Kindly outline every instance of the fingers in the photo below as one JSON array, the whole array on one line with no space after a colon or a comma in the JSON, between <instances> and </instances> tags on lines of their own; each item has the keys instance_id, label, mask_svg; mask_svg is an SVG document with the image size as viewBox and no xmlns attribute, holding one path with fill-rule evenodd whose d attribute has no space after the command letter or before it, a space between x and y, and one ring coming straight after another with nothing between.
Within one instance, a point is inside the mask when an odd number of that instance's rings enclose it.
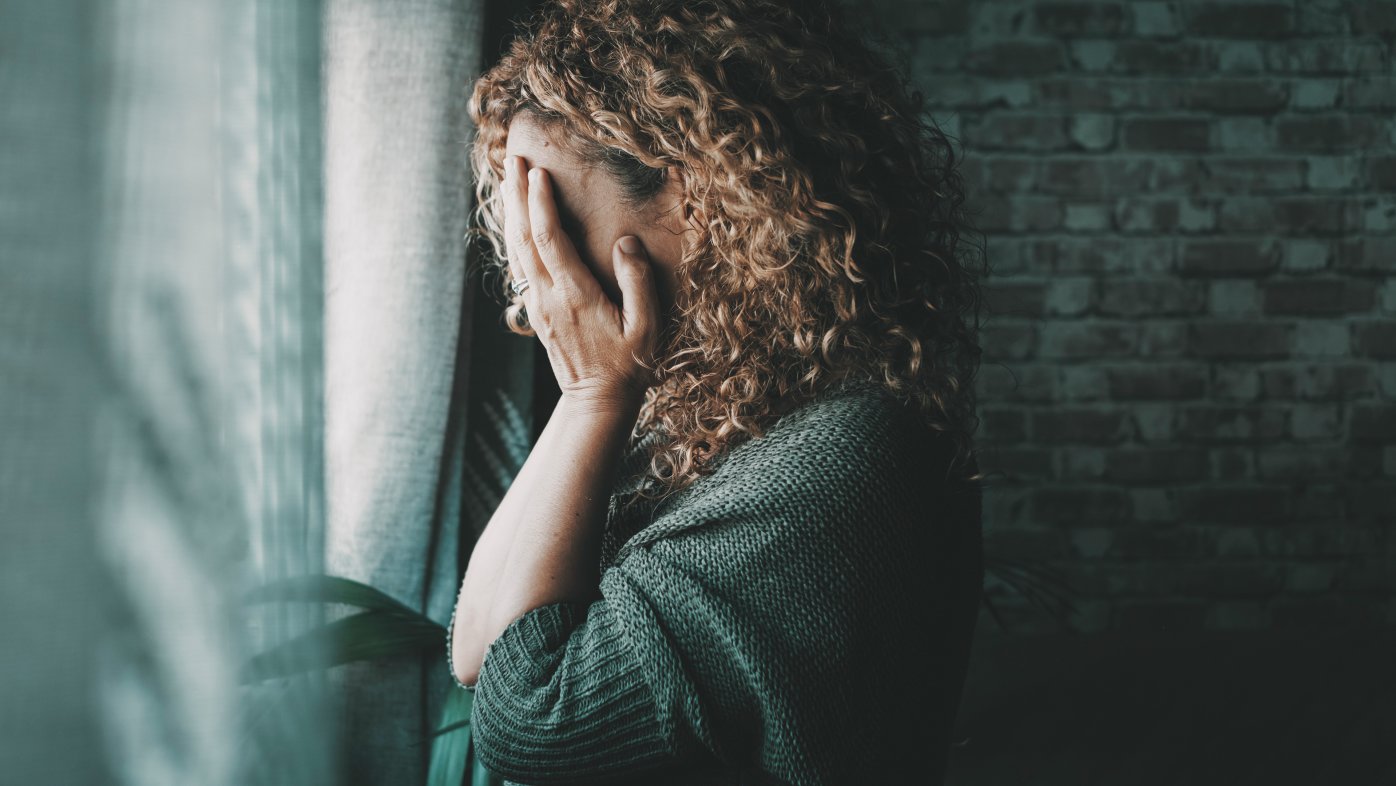
<instances>
[{"instance_id":1,"label":"fingers","mask_svg":"<svg viewBox=\"0 0 1396 786\"><path fill-rule=\"evenodd\" d=\"M651 331L658 321L658 305L652 264L638 239L633 236L625 236L614 246L615 268L618 285L621 291L623 330L627 337L634 337Z\"/></svg>"},{"instance_id":2,"label":"fingers","mask_svg":"<svg viewBox=\"0 0 1396 786\"><path fill-rule=\"evenodd\" d=\"M504 228L508 253L511 277L516 281L526 278L531 283L522 296L531 314L535 310L528 305L533 301L534 290L552 282L546 270L537 259L531 236L532 232L529 223L529 212L527 204L524 162L519 156L510 156L505 159L505 176L502 189L505 215Z\"/></svg>"},{"instance_id":3,"label":"fingers","mask_svg":"<svg viewBox=\"0 0 1396 786\"><path fill-rule=\"evenodd\" d=\"M573 289L587 301L604 296L591 271L585 269L570 238L562 227L556 204L550 175L546 170L536 167L529 171L527 198L529 210L529 224L534 247L554 286L564 289Z\"/></svg>"}]
</instances>

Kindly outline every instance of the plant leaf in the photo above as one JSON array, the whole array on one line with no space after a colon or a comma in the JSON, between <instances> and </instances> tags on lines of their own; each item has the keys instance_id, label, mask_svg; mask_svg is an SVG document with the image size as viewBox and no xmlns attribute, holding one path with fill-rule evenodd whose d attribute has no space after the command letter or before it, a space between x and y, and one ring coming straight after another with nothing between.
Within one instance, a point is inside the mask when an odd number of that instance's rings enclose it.
<instances>
[{"instance_id":1,"label":"plant leaf","mask_svg":"<svg viewBox=\"0 0 1396 786\"><path fill-rule=\"evenodd\" d=\"M292 577L267 584L250 591L244 598L245 603L251 604L274 601L303 601L347 604L373 610L392 611L404 614L422 616L418 612L374 587L346 578L320 574L312 574Z\"/></svg>"},{"instance_id":2,"label":"plant leaf","mask_svg":"<svg viewBox=\"0 0 1396 786\"><path fill-rule=\"evenodd\" d=\"M240 682L247 683L319 669L354 661L371 660L407 654L444 655L446 631L444 627L414 612L408 615L390 611L372 610L345 617L289 640L249 659L243 666Z\"/></svg>"},{"instance_id":3,"label":"plant leaf","mask_svg":"<svg viewBox=\"0 0 1396 786\"><path fill-rule=\"evenodd\" d=\"M473 703L473 693L452 684L444 703L440 728L431 735L435 740L432 744L427 781L427 786L461 786L469 763L471 732L469 720Z\"/></svg>"}]
</instances>

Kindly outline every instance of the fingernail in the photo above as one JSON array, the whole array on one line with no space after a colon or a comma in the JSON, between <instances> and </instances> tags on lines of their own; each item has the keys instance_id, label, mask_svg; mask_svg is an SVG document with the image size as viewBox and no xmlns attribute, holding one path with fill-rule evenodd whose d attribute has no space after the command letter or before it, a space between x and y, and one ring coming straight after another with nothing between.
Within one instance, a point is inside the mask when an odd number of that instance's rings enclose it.
<instances>
[{"instance_id":1,"label":"fingernail","mask_svg":"<svg viewBox=\"0 0 1396 786\"><path fill-rule=\"evenodd\" d=\"M633 236L626 236L621 239L620 244L622 250L628 254L638 254L641 249L638 239Z\"/></svg>"},{"instance_id":2,"label":"fingernail","mask_svg":"<svg viewBox=\"0 0 1396 786\"><path fill-rule=\"evenodd\" d=\"M529 170L528 177L531 183L535 184L539 182L541 174L539 169L533 168Z\"/></svg>"}]
</instances>

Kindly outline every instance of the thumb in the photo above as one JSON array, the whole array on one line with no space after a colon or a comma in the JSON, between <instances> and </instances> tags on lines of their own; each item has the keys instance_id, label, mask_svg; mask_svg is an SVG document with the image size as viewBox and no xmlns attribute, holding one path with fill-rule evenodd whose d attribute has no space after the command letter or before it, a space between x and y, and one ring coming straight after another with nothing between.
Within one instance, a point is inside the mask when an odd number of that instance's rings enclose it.
<instances>
[{"instance_id":1,"label":"thumb","mask_svg":"<svg viewBox=\"0 0 1396 786\"><path fill-rule=\"evenodd\" d=\"M656 296L653 278L653 266L638 238L628 235L619 240L614 249L616 278L622 297L622 314L625 332L629 337L650 330L656 318Z\"/></svg>"}]
</instances>

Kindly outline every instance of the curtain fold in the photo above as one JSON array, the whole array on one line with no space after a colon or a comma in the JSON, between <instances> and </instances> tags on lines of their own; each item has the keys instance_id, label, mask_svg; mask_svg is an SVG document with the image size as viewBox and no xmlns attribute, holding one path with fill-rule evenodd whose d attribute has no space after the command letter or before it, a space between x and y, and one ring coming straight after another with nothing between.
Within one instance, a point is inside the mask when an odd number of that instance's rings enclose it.
<instances>
[{"instance_id":1,"label":"curtain fold","mask_svg":"<svg viewBox=\"0 0 1396 786\"><path fill-rule=\"evenodd\" d=\"M464 436L462 401L468 384L462 362L468 342L465 234L470 203L468 96L481 62L482 4L468 0L411 1L327 0L325 9L326 213L326 572L367 583L443 622L451 610L461 569L459 516ZM417 743L437 726L441 700L451 685L443 657L405 665L397 660L350 664L332 673L346 784L416 784L424 781L430 748Z\"/></svg>"},{"instance_id":2,"label":"curtain fold","mask_svg":"<svg viewBox=\"0 0 1396 786\"><path fill-rule=\"evenodd\" d=\"M318 625L313 604L244 605L244 592L279 577L321 571L323 550L320 18L319 0L56 2L0 2L0 321L0 430L0 513L5 545L0 550L0 626L7 632L0 678L0 778L3 782L318 786L331 783L331 748L322 711L323 678L313 674L247 685L240 680L246 658Z\"/></svg>"}]
</instances>

